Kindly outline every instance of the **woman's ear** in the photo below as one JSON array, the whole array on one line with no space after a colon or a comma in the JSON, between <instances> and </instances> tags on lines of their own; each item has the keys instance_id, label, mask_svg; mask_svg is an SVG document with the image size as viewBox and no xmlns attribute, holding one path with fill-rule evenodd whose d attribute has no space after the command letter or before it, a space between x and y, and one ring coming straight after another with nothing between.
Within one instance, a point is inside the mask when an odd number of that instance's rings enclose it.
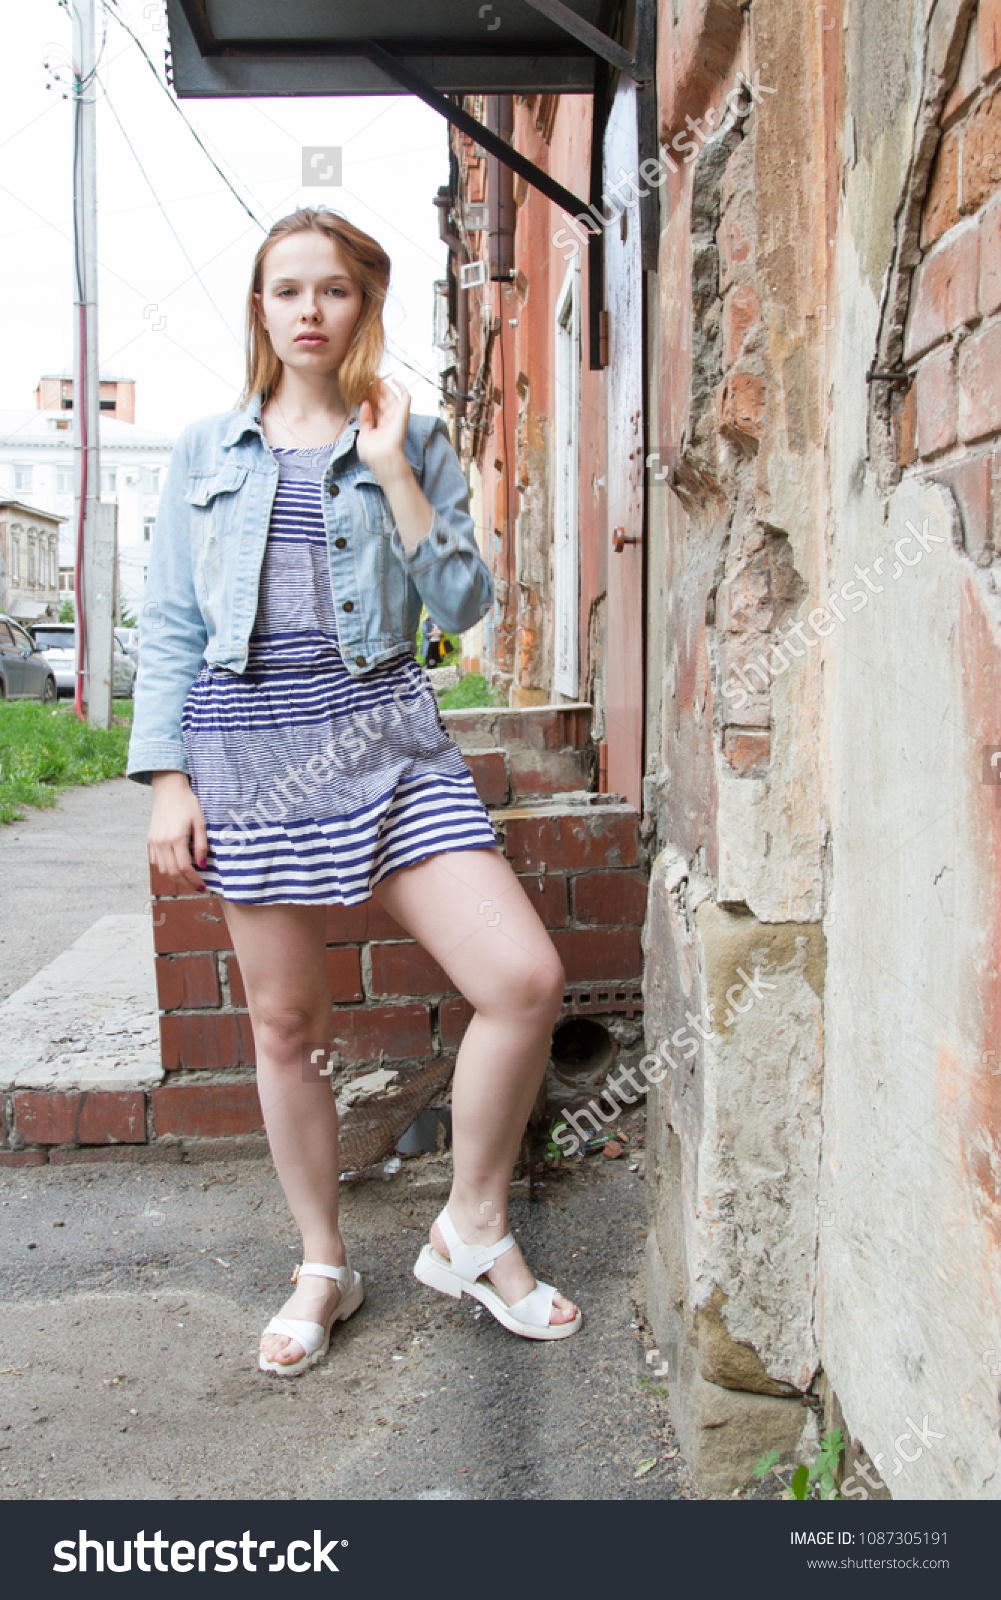
<instances>
[{"instance_id":1,"label":"woman's ear","mask_svg":"<svg viewBox=\"0 0 1001 1600\"><path fill-rule=\"evenodd\" d=\"M267 327L266 316L263 309L262 301L262 297L259 291L253 291L253 301L259 318L263 327Z\"/></svg>"}]
</instances>

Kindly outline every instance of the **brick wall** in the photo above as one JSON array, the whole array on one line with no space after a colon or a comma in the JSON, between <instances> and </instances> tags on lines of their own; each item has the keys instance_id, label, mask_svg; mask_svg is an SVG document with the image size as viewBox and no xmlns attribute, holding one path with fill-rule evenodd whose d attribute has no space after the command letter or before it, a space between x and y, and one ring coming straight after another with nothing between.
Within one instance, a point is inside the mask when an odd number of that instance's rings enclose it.
<instances>
[{"instance_id":1,"label":"brick wall","mask_svg":"<svg viewBox=\"0 0 1001 1600\"><path fill-rule=\"evenodd\" d=\"M1001 0L983 0L971 21L958 77L939 118L942 128L921 220L921 259L913 277L904 340L907 386L896 395L896 447L899 464L949 485L960 509L965 549L980 566L990 566L1001 530L996 452L1001 426Z\"/></svg>"},{"instance_id":2,"label":"brick wall","mask_svg":"<svg viewBox=\"0 0 1001 1600\"><path fill-rule=\"evenodd\" d=\"M646 878L640 867L637 815L621 803L589 803L583 779L592 769L589 706L446 713L450 729L464 750L482 797L492 811L502 847L561 952L568 985L564 1014L632 1014L640 1008L641 928L646 906ZM134 1159L166 1147L187 1150L204 1141L262 1139L263 1127L255 1080L254 1045L243 981L217 898L182 892L154 871L151 876L156 974L164 1080L161 1086L119 1093L18 1091L0 1106L0 1166L84 1158L87 1147L128 1146ZM471 1011L435 963L374 900L360 906L327 908L327 953L333 993L334 1044L341 1061L340 1080L373 1067L455 1056Z\"/></svg>"}]
</instances>

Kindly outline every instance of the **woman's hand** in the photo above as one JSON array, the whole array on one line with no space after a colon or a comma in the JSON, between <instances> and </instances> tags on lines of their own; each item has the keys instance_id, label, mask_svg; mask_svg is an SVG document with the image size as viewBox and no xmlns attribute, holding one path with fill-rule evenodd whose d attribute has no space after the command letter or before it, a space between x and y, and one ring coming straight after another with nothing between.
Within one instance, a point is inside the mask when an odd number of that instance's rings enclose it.
<instances>
[{"instance_id":1,"label":"woman's hand","mask_svg":"<svg viewBox=\"0 0 1001 1600\"><path fill-rule=\"evenodd\" d=\"M148 840L149 859L160 871L177 883L185 883L204 893L205 885L195 868L194 861L203 868L206 864L208 843L205 823L200 803L191 789L187 774L177 771L154 773L151 780L154 797Z\"/></svg>"},{"instance_id":2,"label":"woman's hand","mask_svg":"<svg viewBox=\"0 0 1001 1600\"><path fill-rule=\"evenodd\" d=\"M385 489L406 474L412 475L403 451L411 407L411 394L399 380L394 379L389 382L380 381L377 408L368 400L361 402L356 448L360 460L373 469Z\"/></svg>"}]
</instances>

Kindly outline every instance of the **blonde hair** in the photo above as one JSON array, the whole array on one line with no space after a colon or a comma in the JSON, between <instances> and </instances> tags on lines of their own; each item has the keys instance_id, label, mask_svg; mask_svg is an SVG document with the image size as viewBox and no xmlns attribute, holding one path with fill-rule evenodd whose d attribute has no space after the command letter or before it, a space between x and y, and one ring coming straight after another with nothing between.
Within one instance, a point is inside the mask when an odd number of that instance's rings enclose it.
<instances>
[{"instance_id":1,"label":"blonde hair","mask_svg":"<svg viewBox=\"0 0 1001 1600\"><path fill-rule=\"evenodd\" d=\"M270 248L281 239L306 230L325 234L341 251L349 273L362 292L362 307L346 354L337 374L344 400L350 408L367 398L376 402L380 385L378 373L384 351L385 337L382 317L391 271L390 259L378 242L340 215L325 208L301 208L276 222L256 253L247 303L246 323L247 343L245 385L237 405L245 407L254 393L261 392L263 404L271 397L281 376L282 363L275 352L253 295L263 290L263 263Z\"/></svg>"}]
</instances>

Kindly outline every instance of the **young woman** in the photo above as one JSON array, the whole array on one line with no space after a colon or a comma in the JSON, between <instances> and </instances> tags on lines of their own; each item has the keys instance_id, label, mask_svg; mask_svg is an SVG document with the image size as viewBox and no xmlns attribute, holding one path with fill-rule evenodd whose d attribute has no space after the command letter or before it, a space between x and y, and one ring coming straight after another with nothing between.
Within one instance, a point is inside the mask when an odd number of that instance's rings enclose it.
<instances>
[{"instance_id":1,"label":"young woman","mask_svg":"<svg viewBox=\"0 0 1001 1600\"><path fill-rule=\"evenodd\" d=\"M149 860L175 882L219 895L243 976L256 1047L257 1082L270 1149L304 1247L293 1294L262 1335L259 1366L294 1375L326 1353L333 1323L356 1310L364 1294L338 1227L337 1112L329 1081L314 1064L330 1049L334 1023L325 947L325 906L376 899L438 962L475 1010L458 1054L452 1093L454 1173L451 1195L413 1269L421 1281L450 1295L473 1294L510 1330L530 1338L564 1338L581 1326L578 1308L549 1285L537 1284L507 1228L507 1196L515 1155L546 1064L565 979L555 948L506 860L457 747L444 730L428 679L412 655L421 607L448 632L471 627L492 604L492 582L476 546L462 472L440 419L411 417L407 390L378 380L390 262L377 242L331 211L302 209L276 224L256 254L247 309L247 384L238 409L185 427L174 448L154 533L146 594L128 774L154 787Z\"/></svg>"}]
</instances>

